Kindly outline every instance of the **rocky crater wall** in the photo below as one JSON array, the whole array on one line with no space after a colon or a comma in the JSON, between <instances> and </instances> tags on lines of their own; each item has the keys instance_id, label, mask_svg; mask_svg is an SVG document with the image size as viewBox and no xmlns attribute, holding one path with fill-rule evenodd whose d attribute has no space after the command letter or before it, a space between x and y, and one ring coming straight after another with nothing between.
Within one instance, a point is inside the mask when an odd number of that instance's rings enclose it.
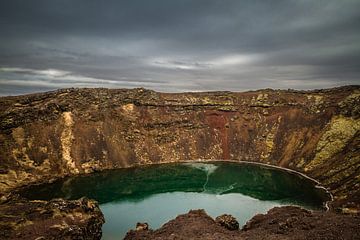
<instances>
[{"instance_id":1,"label":"rocky crater wall","mask_svg":"<svg viewBox=\"0 0 360 240\"><path fill-rule=\"evenodd\" d=\"M65 89L52 92L0 98L0 191L3 195L16 188L31 183L45 181L64 176L145 164L205 159L218 159L259 162L288 168L299 171L319 181L332 192L335 198L334 207L340 207L344 212L359 209L360 195L360 143L360 86L348 86L332 89L311 91L275 90L269 89L239 93L228 92L178 93L160 93L143 89Z\"/></svg>"}]
</instances>

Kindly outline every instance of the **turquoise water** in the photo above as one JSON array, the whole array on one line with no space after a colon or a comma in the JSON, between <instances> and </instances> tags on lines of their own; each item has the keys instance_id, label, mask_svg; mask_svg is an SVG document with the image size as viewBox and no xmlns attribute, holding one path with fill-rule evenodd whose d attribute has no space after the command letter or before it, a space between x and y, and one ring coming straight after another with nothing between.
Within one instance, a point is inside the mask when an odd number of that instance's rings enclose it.
<instances>
[{"instance_id":1,"label":"turquoise water","mask_svg":"<svg viewBox=\"0 0 360 240\"><path fill-rule=\"evenodd\" d=\"M161 226L168 221L175 218L177 215L188 212L191 209L205 209L208 214L214 218L225 213L230 213L238 219L240 225L242 225L257 213L263 213L275 206L280 206L285 204L277 201L263 201L237 193L233 193L221 195L205 193L183 192L173 192L169 193L162 193L153 195L140 201L126 201L106 203L101 205L101 209L107 219L112 219L103 225L103 239L118 239L123 236L130 229L134 229L136 222L145 222L149 223L151 228L155 229Z\"/></svg>"},{"instance_id":2,"label":"turquoise water","mask_svg":"<svg viewBox=\"0 0 360 240\"><path fill-rule=\"evenodd\" d=\"M100 203L100 207L105 217L106 222L103 226L103 239L118 239L124 236L129 229L134 228L137 222L146 222L154 229L180 214L185 213L192 209L205 209L207 213L213 217L226 213L234 215L241 225L258 213L264 213L274 206L289 205L297 205L312 209L321 208L327 196L323 189L316 188L314 182L299 175L257 165L219 162L211 163L184 163L155 165L125 169L114 170L63 179L50 184L31 187L21 194L30 199L43 199L47 200L55 198L77 199L84 196L95 199Z\"/></svg>"}]
</instances>

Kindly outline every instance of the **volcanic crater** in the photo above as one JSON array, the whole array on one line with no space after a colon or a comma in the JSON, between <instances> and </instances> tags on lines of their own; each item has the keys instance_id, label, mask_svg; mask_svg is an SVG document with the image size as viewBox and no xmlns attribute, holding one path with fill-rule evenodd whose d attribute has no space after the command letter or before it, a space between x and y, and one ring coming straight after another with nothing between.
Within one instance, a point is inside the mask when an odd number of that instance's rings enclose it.
<instances>
[{"instance_id":1,"label":"volcanic crater","mask_svg":"<svg viewBox=\"0 0 360 240\"><path fill-rule=\"evenodd\" d=\"M208 161L249 162L278 167L312 179L320 184L331 194L332 198L327 204L327 210L307 210L293 206L272 208L267 214L256 215L243 226L242 230L231 231L221 226L202 210L193 210L172 220L157 230L144 228L129 231L125 239L353 239L359 239L360 217L360 169L359 136L360 124L360 86L346 86L330 89L305 91L268 89L238 93L234 92L164 93L143 89L63 89L50 92L0 98L0 239L100 239L104 217L96 201L86 198L77 200L61 199L31 199L19 194L29 187L107 170L127 168L157 164Z\"/></svg>"}]
</instances>

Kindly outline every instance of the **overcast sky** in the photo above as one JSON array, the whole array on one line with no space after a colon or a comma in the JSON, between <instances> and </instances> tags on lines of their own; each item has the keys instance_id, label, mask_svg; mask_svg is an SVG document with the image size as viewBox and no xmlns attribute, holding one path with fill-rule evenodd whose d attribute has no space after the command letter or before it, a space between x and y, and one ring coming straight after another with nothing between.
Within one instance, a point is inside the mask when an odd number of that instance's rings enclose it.
<instances>
[{"instance_id":1,"label":"overcast sky","mask_svg":"<svg viewBox=\"0 0 360 240\"><path fill-rule=\"evenodd\" d=\"M10 95L50 90L67 87L93 87L126 88L142 87L166 92L224 90L241 91L260 88L303 89L325 88L351 84L360 84L360 0L195 0L21 0L0 0L0 95Z\"/></svg>"}]
</instances>

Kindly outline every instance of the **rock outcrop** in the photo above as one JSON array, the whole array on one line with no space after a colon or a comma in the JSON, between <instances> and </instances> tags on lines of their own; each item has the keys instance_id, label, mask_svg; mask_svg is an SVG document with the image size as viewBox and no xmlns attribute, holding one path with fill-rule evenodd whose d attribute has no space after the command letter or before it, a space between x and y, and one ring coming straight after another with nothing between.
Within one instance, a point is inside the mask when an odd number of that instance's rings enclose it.
<instances>
[{"instance_id":1,"label":"rock outcrop","mask_svg":"<svg viewBox=\"0 0 360 240\"><path fill-rule=\"evenodd\" d=\"M333 240L343 239L348 240L360 239L359 233L360 215L352 216L340 214L336 214L332 212L312 212L296 207L277 207L272 209L266 214L259 214L250 219L244 227L240 230L230 230L218 224L203 210L191 210L189 213L181 215L163 225L162 227L156 230L152 230L136 231L132 230L127 233L125 240L162 239L177 239L181 240L194 239L203 239L212 240L219 239L244 240L248 239L257 240L303 240L307 239L318 240L322 239Z\"/></svg>"},{"instance_id":2,"label":"rock outcrop","mask_svg":"<svg viewBox=\"0 0 360 240\"><path fill-rule=\"evenodd\" d=\"M239 228L239 224L235 217L234 217L231 215L227 214L223 214L215 218L215 222L229 230L238 230Z\"/></svg>"},{"instance_id":3,"label":"rock outcrop","mask_svg":"<svg viewBox=\"0 0 360 240\"><path fill-rule=\"evenodd\" d=\"M104 222L104 218L96 201L83 198L79 200L68 201L59 199L48 201L31 201L11 196L13 197L0 205L0 239L45 239L62 239L100 239L102 234L101 227Z\"/></svg>"}]
</instances>

